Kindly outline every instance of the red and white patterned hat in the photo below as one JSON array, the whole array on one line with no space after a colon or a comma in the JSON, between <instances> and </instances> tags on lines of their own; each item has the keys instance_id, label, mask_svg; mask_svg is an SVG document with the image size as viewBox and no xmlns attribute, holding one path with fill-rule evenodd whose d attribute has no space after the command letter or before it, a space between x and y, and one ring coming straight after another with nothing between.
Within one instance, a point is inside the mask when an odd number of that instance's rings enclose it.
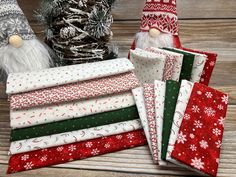
<instances>
[{"instance_id":1,"label":"red and white patterned hat","mask_svg":"<svg viewBox=\"0 0 236 177\"><path fill-rule=\"evenodd\" d=\"M174 35L178 35L178 21L176 4L176 0L147 0L145 6L143 10L143 15L141 21L141 26L140 28L142 32L145 32L150 30L150 28L155 28L159 30L164 33L168 33Z\"/></svg>"}]
</instances>

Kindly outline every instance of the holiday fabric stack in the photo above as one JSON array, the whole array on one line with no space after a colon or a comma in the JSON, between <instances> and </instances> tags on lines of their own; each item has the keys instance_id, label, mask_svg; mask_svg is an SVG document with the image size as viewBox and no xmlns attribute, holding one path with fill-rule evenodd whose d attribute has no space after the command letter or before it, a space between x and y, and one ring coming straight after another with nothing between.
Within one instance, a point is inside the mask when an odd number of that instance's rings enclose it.
<instances>
[{"instance_id":1,"label":"holiday fabric stack","mask_svg":"<svg viewBox=\"0 0 236 177\"><path fill-rule=\"evenodd\" d=\"M196 51L189 49L164 48L162 49L154 48L150 47L145 50L137 48L134 50L130 50L130 58L136 69L135 72L141 83L149 83L155 80L163 80L161 81L172 80L176 81L187 80L193 82L199 82L208 85L216 62L217 56L216 54L198 51Z\"/></svg>"},{"instance_id":2,"label":"holiday fabric stack","mask_svg":"<svg viewBox=\"0 0 236 177\"><path fill-rule=\"evenodd\" d=\"M221 144L224 130L224 120L226 115L228 100L228 95L202 84L190 82L183 79L181 83L171 80L165 81L167 82L157 81L150 84L145 84L141 87L132 90L133 92L141 120L153 158L154 162L160 165L164 165L168 161L204 174L216 177L218 168Z\"/></svg>"},{"instance_id":3,"label":"holiday fabric stack","mask_svg":"<svg viewBox=\"0 0 236 177\"><path fill-rule=\"evenodd\" d=\"M134 99L131 90L141 85L133 72L134 67L128 59L114 59L116 60L62 67L27 73L18 73L9 75L7 86L7 93L9 93L11 126L12 130L11 135L10 157L9 164L8 173L12 173L52 165L69 162L74 160L81 159L142 145L146 144L146 139L143 133Z\"/></svg>"}]
</instances>

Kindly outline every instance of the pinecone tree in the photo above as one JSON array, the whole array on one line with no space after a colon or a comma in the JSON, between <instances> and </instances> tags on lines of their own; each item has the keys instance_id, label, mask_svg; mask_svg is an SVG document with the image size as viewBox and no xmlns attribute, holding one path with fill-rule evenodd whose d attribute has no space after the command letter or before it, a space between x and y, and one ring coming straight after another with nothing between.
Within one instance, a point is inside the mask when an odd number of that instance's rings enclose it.
<instances>
[{"instance_id":1,"label":"pinecone tree","mask_svg":"<svg viewBox=\"0 0 236 177\"><path fill-rule=\"evenodd\" d=\"M46 27L46 39L47 43L51 46L60 60L60 64L74 64L98 61L116 58L118 52L117 48L110 41L112 35L111 26L113 22L113 18L111 12L111 7L115 0L42 0L41 7L38 11L37 17Z\"/></svg>"}]
</instances>

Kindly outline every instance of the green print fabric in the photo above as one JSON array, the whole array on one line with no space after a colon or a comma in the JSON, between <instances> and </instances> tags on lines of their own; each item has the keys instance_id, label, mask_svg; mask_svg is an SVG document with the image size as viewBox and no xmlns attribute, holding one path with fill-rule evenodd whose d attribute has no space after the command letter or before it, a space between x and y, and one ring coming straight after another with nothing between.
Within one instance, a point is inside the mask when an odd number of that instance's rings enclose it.
<instances>
[{"instance_id":1,"label":"green print fabric","mask_svg":"<svg viewBox=\"0 0 236 177\"><path fill-rule=\"evenodd\" d=\"M183 60L183 61L180 77L180 81L182 80L186 80L190 81L193 67L195 55L182 51L177 50L173 48L162 48L165 50L171 51L177 53L182 54L184 55Z\"/></svg>"},{"instance_id":2,"label":"green print fabric","mask_svg":"<svg viewBox=\"0 0 236 177\"><path fill-rule=\"evenodd\" d=\"M166 82L166 92L165 97L164 116L163 124L162 139L162 154L161 156L162 160L166 160L166 156L167 152L168 144L171 131L172 123L173 123L173 119L177 102L179 92L180 88L180 83L178 82L169 80L169 81Z\"/></svg>"},{"instance_id":3,"label":"green print fabric","mask_svg":"<svg viewBox=\"0 0 236 177\"><path fill-rule=\"evenodd\" d=\"M61 133L90 128L100 126L117 123L127 121L134 120L139 118L138 112L136 106L131 106L133 107L130 107L114 111L87 116L85 117L72 119L63 121L45 124L27 128L19 129L12 130L11 135L11 141L15 141L33 138L44 136Z\"/></svg>"}]
</instances>

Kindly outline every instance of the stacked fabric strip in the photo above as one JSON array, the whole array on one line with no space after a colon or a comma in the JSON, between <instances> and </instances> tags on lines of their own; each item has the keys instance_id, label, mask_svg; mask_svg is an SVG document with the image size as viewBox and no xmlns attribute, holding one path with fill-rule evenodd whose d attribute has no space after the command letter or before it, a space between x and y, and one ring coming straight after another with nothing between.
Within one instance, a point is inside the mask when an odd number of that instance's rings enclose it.
<instances>
[{"instance_id":1,"label":"stacked fabric strip","mask_svg":"<svg viewBox=\"0 0 236 177\"><path fill-rule=\"evenodd\" d=\"M191 169L200 173L212 176L216 176L218 170L220 151L224 129L224 121L226 116L228 101L228 95L218 91L203 84L190 82L186 80L182 80L181 84L173 80L169 80L165 82L159 81L154 81L154 83L145 84L141 87L132 90L135 99L141 120L153 158L154 162L163 165L167 162L171 162L184 167Z\"/></svg>"},{"instance_id":2,"label":"stacked fabric strip","mask_svg":"<svg viewBox=\"0 0 236 177\"><path fill-rule=\"evenodd\" d=\"M10 154L12 155L9 161L8 173L12 173L22 171L58 164L112 152L146 144L146 139L143 133L134 99L131 90L139 86L139 81L133 72L134 68L133 64L127 59L116 59L111 61L105 61L94 63L69 66L28 73L23 73L11 74L8 79L7 86L7 93L9 94L11 127L12 128L11 137Z\"/></svg>"},{"instance_id":3,"label":"stacked fabric strip","mask_svg":"<svg viewBox=\"0 0 236 177\"><path fill-rule=\"evenodd\" d=\"M153 48L149 48L145 50L140 49L136 48L135 50L130 50L130 58L136 69L135 72L141 83L150 83L156 80L163 80L161 81L172 80L176 81L187 80L193 82L199 82L208 85L216 62L217 56L216 54L198 51L187 49L163 48L164 49Z\"/></svg>"}]
</instances>

